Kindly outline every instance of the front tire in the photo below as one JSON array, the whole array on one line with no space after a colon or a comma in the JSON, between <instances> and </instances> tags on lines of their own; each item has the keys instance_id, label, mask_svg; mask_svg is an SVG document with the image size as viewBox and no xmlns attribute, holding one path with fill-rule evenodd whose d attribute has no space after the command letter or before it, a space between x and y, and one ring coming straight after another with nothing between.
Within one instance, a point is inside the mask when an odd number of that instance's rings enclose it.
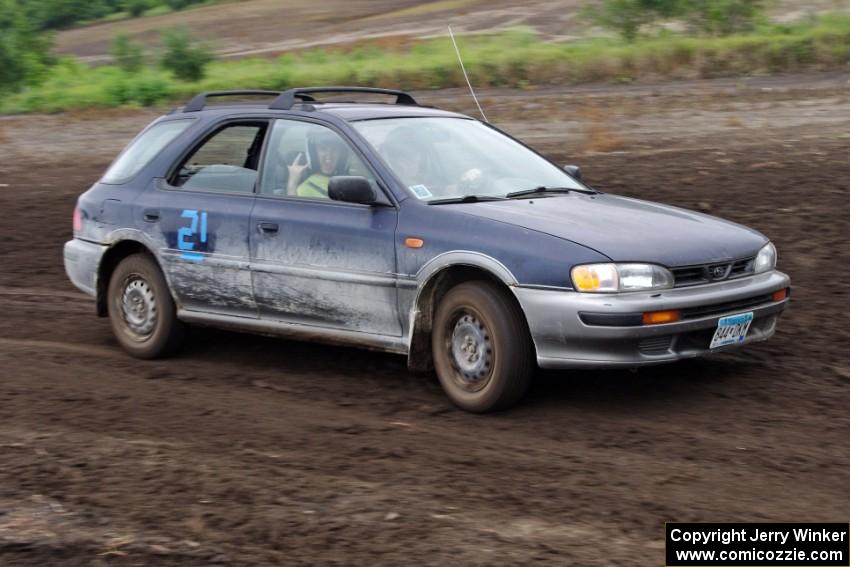
<instances>
[{"instance_id":1,"label":"front tire","mask_svg":"<svg viewBox=\"0 0 850 567\"><path fill-rule=\"evenodd\" d=\"M436 372L443 388L451 401L464 410L480 413L506 408L516 404L527 391L534 369L533 351L523 313L512 297L501 288L488 281L472 281L463 283L449 290L437 307L432 335L432 351Z\"/></svg>"},{"instance_id":2,"label":"front tire","mask_svg":"<svg viewBox=\"0 0 850 567\"><path fill-rule=\"evenodd\" d=\"M156 262L147 254L134 254L122 260L112 273L107 292L108 311L114 335L123 348L132 356L143 359L164 357L177 351L181 345L184 335L184 325L176 318L176 310L166 282Z\"/></svg>"}]
</instances>

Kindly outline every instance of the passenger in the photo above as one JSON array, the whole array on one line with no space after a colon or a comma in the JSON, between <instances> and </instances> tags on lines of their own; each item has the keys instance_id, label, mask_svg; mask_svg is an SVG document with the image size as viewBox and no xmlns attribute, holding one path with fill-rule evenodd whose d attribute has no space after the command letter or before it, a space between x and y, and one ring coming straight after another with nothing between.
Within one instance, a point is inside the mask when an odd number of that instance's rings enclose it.
<instances>
[{"instance_id":1,"label":"passenger","mask_svg":"<svg viewBox=\"0 0 850 567\"><path fill-rule=\"evenodd\" d=\"M344 156L346 149L343 143L335 133L328 131L320 132L312 132L308 137L308 147L312 164L309 175L304 181L300 182L308 166L303 153L299 153L289 166L289 178L287 186L287 194L313 198L328 198L328 184L331 177L343 173L346 160Z\"/></svg>"}]
</instances>

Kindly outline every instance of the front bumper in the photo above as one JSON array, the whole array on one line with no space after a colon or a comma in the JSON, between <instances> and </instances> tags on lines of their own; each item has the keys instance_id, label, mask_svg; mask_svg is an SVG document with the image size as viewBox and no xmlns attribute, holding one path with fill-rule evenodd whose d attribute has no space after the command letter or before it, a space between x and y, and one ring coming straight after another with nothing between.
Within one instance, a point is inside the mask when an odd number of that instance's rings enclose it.
<instances>
[{"instance_id":1,"label":"front bumper","mask_svg":"<svg viewBox=\"0 0 850 567\"><path fill-rule=\"evenodd\" d=\"M788 303L788 298L775 302L767 295L790 286L790 278L777 270L758 275L719 283L660 291L613 294L595 294L516 287L514 291L525 314L536 347L538 364L543 368L579 368L630 367L667 362L710 354L709 344L720 318L736 313L753 312L754 318L743 345L766 339L774 334L777 319ZM682 310L683 320L667 324L620 326L586 324L580 314L599 314L600 318L673 309Z\"/></svg>"},{"instance_id":2,"label":"front bumper","mask_svg":"<svg viewBox=\"0 0 850 567\"><path fill-rule=\"evenodd\" d=\"M102 257L108 247L76 238L65 243L63 252L65 271L71 281L78 289L92 296L96 296L98 268Z\"/></svg>"}]
</instances>

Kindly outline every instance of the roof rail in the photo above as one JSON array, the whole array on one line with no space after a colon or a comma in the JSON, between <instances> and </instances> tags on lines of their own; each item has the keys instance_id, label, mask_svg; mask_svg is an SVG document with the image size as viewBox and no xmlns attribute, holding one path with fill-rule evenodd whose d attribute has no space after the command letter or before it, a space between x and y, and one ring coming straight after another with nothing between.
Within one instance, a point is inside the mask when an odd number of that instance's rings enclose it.
<instances>
[{"instance_id":1,"label":"roof rail","mask_svg":"<svg viewBox=\"0 0 850 567\"><path fill-rule=\"evenodd\" d=\"M269 105L268 109L279 110L289 110L295 103L297 98L303 102L317 102L311 93L359 93L382 94L396 97L395 104L404 105L419 105L410 94L399 90L363 87L330 86L328 87L317 87L295 88L284 91L260 90L235 90L203 92L192 98L183 108L183 112L197 112L202 110L206 107L208 98L215 97L240 96L276 96L275 100Z\"/></svg>"},{"instance_id":2,"label":"roof rail","mask_svg":"<svg viewBox=\"0 0 850 567\"><path fill-rule=\"evenodd\" d=\"M272 103L268 109L281 110L289 110L295 103L297 97L303 101L316 101L310 94L312 93L366 93L396 96L396 100L395 104L404 105L418 105L415 99L409 94L400 90L363 87L329 86L330 87L318 87L296 88L290 89L280 94Z\"/></svg>"},{"instance_id":3,"label":"roof rail","mask_svg":"<svg viewBox=\"0 0 850 567\"><path fill-rule=\"evenodd\" d=\"M227 91L214 91L201 93L192 98L183 108L183 112L196 112L204 109L207 103L207 98L214 97L237 96L278 96L282 93L280 91L262 90L231 90Z\"/></svg>"}]
</instances>

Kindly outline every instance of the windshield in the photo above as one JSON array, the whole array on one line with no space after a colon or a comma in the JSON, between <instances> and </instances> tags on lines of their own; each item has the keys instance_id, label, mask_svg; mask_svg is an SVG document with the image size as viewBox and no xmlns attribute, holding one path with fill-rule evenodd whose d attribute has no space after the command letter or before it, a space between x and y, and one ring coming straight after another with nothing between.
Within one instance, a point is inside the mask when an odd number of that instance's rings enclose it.
<instances>
[{"instance_id":1,"label":"windshield","mask_svg":"<svg viewBox=\"0 0 850 567\"><path fill-rule=\"evenodd\" d=\"M588 190L562 170L510 138L477 121L450 117L428 117L424 118L397 118L360 121L352 124L383 159L414 197L424 201L461 197L469 195L504 197L509 193L543 187Z\"/></svg>"}]
</instances>

